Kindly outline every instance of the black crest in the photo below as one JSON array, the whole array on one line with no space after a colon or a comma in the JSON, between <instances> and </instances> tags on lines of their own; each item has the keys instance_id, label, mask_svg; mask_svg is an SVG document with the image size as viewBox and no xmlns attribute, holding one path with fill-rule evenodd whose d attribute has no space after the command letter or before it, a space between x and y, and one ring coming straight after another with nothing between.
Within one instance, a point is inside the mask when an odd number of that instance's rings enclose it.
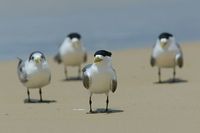
<instances>
[{"instance_id":1,"label":"black crest","mask_svg":"<svg viewBox=\"0 0 200 133\"><path fill-rule=\"evenodd\" d=\"M43 53L39 51L35 51L31 53L29 57L29 61L30 61L33 55L37 53L41 54L43 56L41 57L45 59L45 57Z\"/></svg>"},{"instance_id":2,"label":"black crest","mask_svg":"<svg viewBox=\"0 0 200 133\"><path fill-rule=\"evenodd\" d=\"M94 56L98 55L107 56L111 57L112 53L108 51L104 50L100 50L96 52L95 52Z\"/></svg>"},{"instance_id":3,"label":"black crest","mask_svg":"<svg viewBox=\"0 0 200 133\"><path fill-rule=\"evenodd\" d=\"M81 39L81 35L78 33L73 32L75 33L71 33L66 37L69 37L71 39L76 38L80 40Z\"/></svg>"},{"instance_id":4,"label":"black crest","mask_svg":"<svg viewBox=\"0 0 200 133\"><path fill-rule=\"evenodd\" d=\"M173 37L173 35L169 33L165 32L161 33L159 36L159 40L161 40L163 38L170 39L168 38Z\"/></svg>"}]
</instances>

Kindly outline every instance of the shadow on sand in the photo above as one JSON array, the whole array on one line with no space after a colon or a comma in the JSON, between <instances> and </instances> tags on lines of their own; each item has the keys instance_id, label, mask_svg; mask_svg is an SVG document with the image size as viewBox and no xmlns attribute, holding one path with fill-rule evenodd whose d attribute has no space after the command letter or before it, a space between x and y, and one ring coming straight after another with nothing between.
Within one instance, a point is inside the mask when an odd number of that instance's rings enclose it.
<instances>
[{"instance_id":1,"label":"shadow on sand","mask_svg":"<svg viewBox=\"0 0 200 133\"><path fill-rule=\"evenodd\" d=\"M68 81L82 81L82 78L80 77L70 77L66 79L61 80L65 82Z\"/></svg>"},{"instance_id":2,"label":"shadow on sand","mask_svg":"<svg viewBox=\"0 0 200 133\"><path fill-rule=\"evenodd\" d=\"M109 114L118 113L125 112L122 110L112 109L108 109L108 111L105 110L105 108L101 108L97 109L92 111L94 112L90 113L92 112L88 112L85 114Z\"/></svg>"},{"instance_id":3,"label":"shadow on sand","mask_svg":"<svg viewBox=\"0 0 200 133\"><path fill-rule=\"evenodd\" d=\"M165 80L161 82L154 82L154 84L172 84L183 83L187 83L189 81L187 80L176 78L175 80L171 79Z\"/></svg>"},{"instance_id":4,"label":"shadow on sand","mask_svg":"<svg viewBox=\"0 0 200 133\"><path fill-rule=\"evenodd\" d=\"M31 99L29 102L28 99L25 99L24 102L26 104L39 104L46 103L44 104L56 103L58 101L54 100L45 100L41 101L37 99Z\"/></svg>"}]
</instances>

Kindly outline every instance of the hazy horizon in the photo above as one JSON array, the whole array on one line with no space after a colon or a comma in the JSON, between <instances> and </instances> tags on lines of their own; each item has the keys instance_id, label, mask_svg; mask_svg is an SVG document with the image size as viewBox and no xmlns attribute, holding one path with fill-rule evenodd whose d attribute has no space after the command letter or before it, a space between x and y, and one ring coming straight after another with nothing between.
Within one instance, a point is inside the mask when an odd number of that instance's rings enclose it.
<instances>
[{"instance_id":1,"label":"hazy horizon","mask_svg":"<svg viewBox=\"0 0 200 133\"><path fill-rule=\"evenodd\" d=\"M175 0L162 1L154 0L149 1L147 0L116 0L118 1L110 0L103 0L99 1L89 0L80 1L76 0L37 0L33 1L29 0L0 0L0 15L1 19L0 26L0 59L15 59L17 56L22 57L26 57L31 51L40 50L49 55L55 54L58 46L64 39L69 32L78 32L82 34L84 44L89 51L94 51L98 49L105 49L114 50L123 48L150 47L154 44L155 40L160 32L167 31L173 33L179 42L190 41L199 41L200 31L200 17L197 13L200 11L199 7L200 1L194 0L189 1Z\"/></svg>"}]
</instances>

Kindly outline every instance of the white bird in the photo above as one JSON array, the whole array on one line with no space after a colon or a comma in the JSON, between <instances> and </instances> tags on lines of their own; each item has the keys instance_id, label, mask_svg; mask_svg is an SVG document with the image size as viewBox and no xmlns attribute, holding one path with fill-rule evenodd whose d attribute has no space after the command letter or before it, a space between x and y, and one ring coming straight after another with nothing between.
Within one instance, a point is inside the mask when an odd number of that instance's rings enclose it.
<instances>
[{"instance_id":1,"label":"white bird","mask_svg":"<svg viewBox=\"0 0 200 133\"><path fill-rule=\"evenodd\" d=\"M65 38L64 42L60 45L59 50L57 54L54 58L57 63L63 63L64 65L64 70L66 78L67 79L68 79L67 68L69 66L75 67L78 66L78 78L82 77L81 76L81 65L87 61L87 54L85 49L81 43L81 35L77 33L71 33Z\"/></svg>"},{"instance_id":2,"label":"white bird","mask_svg":"<svg viewBox=\"0 0 200 133\"><path fill-rule=\"evenodd\" d=\"M153 51L151 56L151 60L150 62L152 67L157 65L158 69L159 83L161 83L161 68L173 68L173 83L175 80L176 70L176 66L179 66L181 69L183 66L183 54L180 45L176 42L175 38L172 34L164 32L160 34L155 45L154 44Z\"/></svg>"},{"instance_id":3,"label":"white bird","mask_svg":"<svg viewBox=\"0 0 200 133\"><path fill-rule=\"evenodd\" d=\"M109 95L109 91L115 92L117 88L117 78L116 73L112 66L111 59L111 57L112 53L104 50L98 50L94 55L94 63L92 64L90 64L84 67L82 71L83 71L83 83L84 87L90 91L89 103L90 105L90 113L92 113L92 97L93 93L98 94L106 94L107 98L106 103L106 112L108 111Z\"/></svg>"},{"instance_id":4,"label":"white bird","mask_svg":"<svg viewBox=\"0 0 200 133\"><path fill-rule=\"evenodd\" d=\"M30 98L30 94L29 89L33 89L37 88L39 89L40 99L41 103L42 101L42 92L41 88L49 84L51 79L51 74L50 69L47 62L45 57L43 53L38 51L34 51L36 52L31 53L29 57L30 58L25 61L23 61L23 60L19 58L19 61L17 69L18 77L21 82L27 89L28 98L28 102L31 102Z\"/></svg>"}]
</instances>

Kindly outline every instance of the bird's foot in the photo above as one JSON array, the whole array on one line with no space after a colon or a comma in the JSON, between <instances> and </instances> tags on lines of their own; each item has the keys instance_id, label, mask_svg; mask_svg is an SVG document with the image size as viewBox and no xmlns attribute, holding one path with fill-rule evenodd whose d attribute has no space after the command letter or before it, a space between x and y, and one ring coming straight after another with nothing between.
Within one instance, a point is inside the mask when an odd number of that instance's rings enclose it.
<instances>
[{"instance_id":1,"label":"bird's foot","mask_svg":"<svg viewBox=\"0 0 200 133\"><path fill-rule=\"evenodd\" d=\"M89 113L91 114L96 113L94 111L90 109Z\"/></svg>"}]
</instances>

